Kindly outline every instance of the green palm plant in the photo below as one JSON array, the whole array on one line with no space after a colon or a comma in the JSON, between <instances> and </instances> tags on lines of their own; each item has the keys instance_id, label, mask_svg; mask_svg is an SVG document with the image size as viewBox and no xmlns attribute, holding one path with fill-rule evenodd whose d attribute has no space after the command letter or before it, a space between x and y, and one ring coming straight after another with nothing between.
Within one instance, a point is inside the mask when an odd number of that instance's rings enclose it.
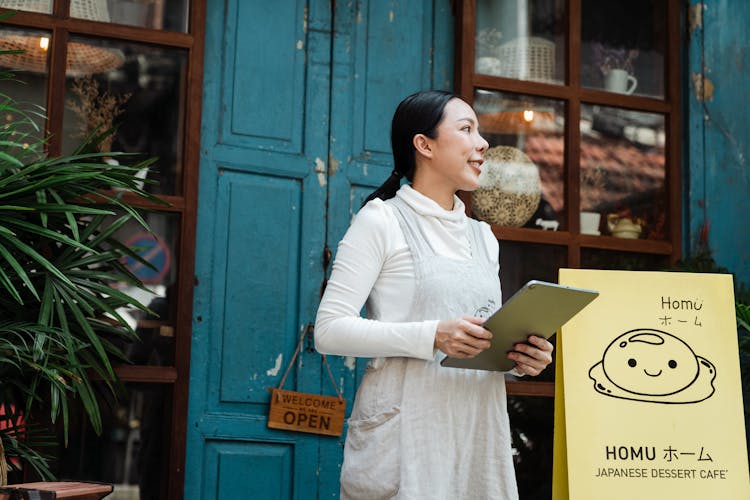
<instances>
[{"instance_id":1,"label":"green palm plant","mask_svg":"<svg viewBox=\"0 0 750 500\"><path fill-rule=\"evenodd\" d=\"M148 312L146 307L130 296L113 287L114 283L142 287L141 283L121 262L127 256L143 261L116 237L116 232L132 219L147 227L138 211L122 200L125 191L156 202L160 201L143 190L136 172L151 165L155 159L139 161L131 165L109 165L104 159L125 156L119 153L98 153L96 145L113 131L97 131L69 156L47 157L37 124L44 111L0 93L0 115L13 117L0 130L0 440L11 469L25 462L44 479L52 477L43 447L53 443L48 430L52 424L61 424L67 444L69 407L74 402L80 402L96 432L101 433L102 421L92 379L102 379L111 390L116 389L117 379L112 366L113 360L126 360L118 345L136 340L135 333L119 311L123 308L137 308Z\"/></svg>"}]
</instances>

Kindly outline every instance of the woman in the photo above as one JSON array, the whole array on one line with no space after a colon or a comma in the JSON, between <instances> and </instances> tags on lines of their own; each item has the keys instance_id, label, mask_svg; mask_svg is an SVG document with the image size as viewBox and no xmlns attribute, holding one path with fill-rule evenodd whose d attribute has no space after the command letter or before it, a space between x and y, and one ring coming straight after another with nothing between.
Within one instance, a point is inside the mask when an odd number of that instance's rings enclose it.
<instances>
[{"instance_id":1,"label":"woman","mask_svg":"<svg viewBox=\"0 0 750 500\"><path fill-rule=\"evenodd\" d=\"M391 137L395 170L389 179L370 196L340 243L330 279L320 305L316 322L316 348L323 353L372 358L357 393L349 422L341 478L341 497L345 499L417 498L442 499L517 499L503 373L441 367L444 356L471 358L490 346L491 333L482 327L483 319L501 305L497 241L487 225L466 217L464 206L455 192L476 190L487 143L479 134L476 114L468 104L446 91L425 91L408 96L398 107L392 120ZM552 346L542 337L530 336L528 344L520 344L507 356L516 362L515 374L538 375L551 361ZM366 301L368 320L358 316ZM401 176L412 182L399 188Z\"/></svg>"}]
</instances>

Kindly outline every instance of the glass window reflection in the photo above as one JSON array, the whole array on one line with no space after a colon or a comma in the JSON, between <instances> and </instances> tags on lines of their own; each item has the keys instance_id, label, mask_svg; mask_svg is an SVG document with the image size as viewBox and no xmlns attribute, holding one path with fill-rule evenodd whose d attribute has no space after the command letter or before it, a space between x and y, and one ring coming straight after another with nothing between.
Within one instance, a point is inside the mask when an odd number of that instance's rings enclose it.
<instances>
[{"instance_id":1,"label":"glass window reflection","mask_svg":"<svg viewBox=\"0 0 750 500\"><path fill-rule=\"evenodd\" d=\"M34 12L46 14L52 14L52 0L0 0L0 7L12 10Z\"/></svg>"},{"instance_id":2,"label":"glass window reflection","mask_svg":"<svg viewBox=\"0 0 750 500\"><path fill-rule=\"evenodd\" d=\"M73 36L71 41L119 55L119 64L101 71L69 71L66 86L63 153L71 153L84 137L97 128L101 131L114 129L113 134L98 146L100 152L117 151L135 154L134 159L158 157L158 161L144 175L155 183L146 183L146 190L156 194L180 194L182 189L182 132L184 125L184 100L186 56L185 51L123 42L110 42Z\"/></svg>"},{"instance_id":3,"label":"glass window reflection","mask_svg":"<svg viewBox=\"0 0 750 500\"><path fill-rule=\"evenodd\" d=\"M581 254L581 267L590 269L613 270L663 271L669 268L669 260L668 256L627 252L622 252L594 249L582 249Z\"/></svg>"},{"instance_id":4,"label":"glass window reflection","mask_svg":"<svg viewBox=\"0 0 750 500\"><path fill-rule=\"evenodd\" d=\"M132 218L113 235L150 264L148 265L130 257L123 259L122 264L144 283L145 290L122 283L112 283L112 286L136 298L154 313L148 314L136 309L130 309L119 312L136 330L140 338L140 342L122 347L132 363L139 365L174 366L174 347L177 286L177 268L180 231L180 215L155 212L144 212L143 216L149 226L150 232Z\"/></svg>"},{"instance_id":5,"label":"glass window reflection","mask_svg":"<svg viewBox=\"0 0 750 500\"><path fill-rule=\"evenodd\" d=\"M519 494L519 498L526 499L548 499L552 497L553 430L554 398L542 397L508 396L508 411L511 427L511 435L514 454L514 462Z\"/></svg>"},{"instance_id":6,"label":"glass window reflection","mask_svg":"<svg viewBox=\"0 0 750 500\"><path fill-rule=\"evenodd\" d=\"M625 238L666 239L665 136L665 123L663 115L594 105L582 105L581 110L580 194L582 217L582 232L590 234L604 234ZM586 221L587 214L599 214L595 221Z\"/></svg>"},{"instance_id":7,"label":"glass window reflection","mask_svg":"<svg viewBox=\"0 0 750 500\"><path fill-rule=\"evenodd\" d=\"M530 0L521 2L516 0L476 0L476 33L475 72L484 74L547 83L563 83L565 76L565 2L561 0Z\"/></svg>"},{"instance_id":8,"label":"glass window reflection","mask_svg":"<svg viewBox=\"0 0 750 500\"><path fill-rule=\"evenodd\" d=\"M480 132L489 143L490 148L485 155L485 162L480 180L483 186L472 194L472 204L475 216L490 223L508 226L553 230L563 229L565 225L564 152L564 103L558 100L479 89L475 93L473 104L478 116Z\"/></svg>"},{"instance_id":9,"label":"glass window reflection","mask_svg":"<svg viewBox=\"0 0 750 500\"><path fill-rule=\"evenodd\" d=\"M500 275L503 297L503 302L507 300L528 281L533 279L557 283L558 279L558 271L560 267L566 267L567 261L567 250L565 246L525 243L500 240Z\"/></svg>"},{"instance_id":10,"label":"glass window reflection","mask_svg":"<svg viewBox=\"0 0 750 500\"><path fill-rule=\"evenodd\" d=\"M596 0L582 0L581 53L581 81L583 86L621 94L631 94L663 98L665 77L664 56L666 49L666 2L659 0L611 0L604 2Z\"/></svg>"},{"instance_id":11,"label":"glass window reflection","mask_svg":"<svg viewBox=\"0 0 750 500\"><path fill-rule=\"evenodd\" d=\"M14 127L16 133L12 135L19 143L26 144L40 152L44 150L46 119L46 110L48 79L48 55L51 39L51 33L46 31L3 27L0 31L0 50L5 51L19 50L24 52L15 54L0 54L0 92L16 101L18 110L4 109L0 117L0 126L7 128Z\"/></svg>"},{"instance_id":12,"label":"glass window reflection","mask_svg":"<svg viewBox=\"0 0 750 500\"><path fill-rule=\"evenodd\" d=\"M160 30L187 32L189 5L189 0L100 0L96 1L86 0L71 0L70 13L71 17L95 21L122 24Z\"/></svg>"},{"instance_id":13,"label":"glass window reflection","mask_svg":"<svg viewBox=\"0 0 750 500\"><path fill-rule=\"evenodd\" d=\"M102 432L100 436L93 431L87 417L81 413L79 405L73 407L68 445L63 447L64 439L61 431L57 435L58 448L55 453L56 475L88 481L106 482L114 486L112 498L139 500L165 498L167 482L170 443L173 387L170 383L125 383L125 390L117 390L116 399L103 383L96 383L96 392L101 396Z\"/></svg>"}]
</instances>

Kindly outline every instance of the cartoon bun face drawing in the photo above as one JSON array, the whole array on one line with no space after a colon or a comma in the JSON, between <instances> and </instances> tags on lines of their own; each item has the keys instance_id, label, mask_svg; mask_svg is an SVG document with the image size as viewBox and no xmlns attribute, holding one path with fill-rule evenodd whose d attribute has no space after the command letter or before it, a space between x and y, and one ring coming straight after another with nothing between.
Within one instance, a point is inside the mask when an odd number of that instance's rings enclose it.
<instances>
[{"instance_id":1,"label":"cartoon bun face drawing","mask_svg":"<svg viewBox=\"0 0 750 500\"><path fill-rule=\"evenodd\" d=\"M594 389L601 394L619 398L650 402L669 403L692 403L704 400L711 396L714 392L713 382L716 376L716 369L710 361L696 354L688 344L674 335L659 330L643 328L629 331L615 338L605 349L602 359L589 369L589 376L594 382Z\"/></svg>"},{"instance_id":2,"label":"cartoon bun face drawing","mask_svg":"<svg viewBox=\"0 0 750 500\"><path fill-rule=\"evenodd\" d=\"M698 377L699 365L695 353L684 341L670 334L653 330L636 330L619 336L605 350L602 362L605 374L610 381L622 389L637 394L652 395L656 396L672 394L682 390L691 384Z\"/></svg>"}]
</instances>

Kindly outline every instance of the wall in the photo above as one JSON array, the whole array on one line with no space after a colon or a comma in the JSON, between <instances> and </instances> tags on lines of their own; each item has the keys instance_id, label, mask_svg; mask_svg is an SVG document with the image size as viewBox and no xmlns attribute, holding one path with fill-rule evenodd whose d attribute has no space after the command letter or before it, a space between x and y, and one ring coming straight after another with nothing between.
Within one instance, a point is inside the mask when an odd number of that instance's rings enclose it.
<instances>
[{"instance_id":1,"label":"wall","mask_svg":"<svg viewBox=\"0 0 750 500\"><path fill-rule=\"evenodd\" d=\"M700 2L689 0L687 21L688 45L685 97L688 111L686 125L686 154L687 178L685 184L684 205L687 219L686 244L688 251L694 251L702 239L712 251L717 263L735 273L736 281L750 284L750 230L746 227L750 214L750 119L746 110L750 102L750 32L750 3L745 0L707 0Z\"/></svg>"}]
</instances>

